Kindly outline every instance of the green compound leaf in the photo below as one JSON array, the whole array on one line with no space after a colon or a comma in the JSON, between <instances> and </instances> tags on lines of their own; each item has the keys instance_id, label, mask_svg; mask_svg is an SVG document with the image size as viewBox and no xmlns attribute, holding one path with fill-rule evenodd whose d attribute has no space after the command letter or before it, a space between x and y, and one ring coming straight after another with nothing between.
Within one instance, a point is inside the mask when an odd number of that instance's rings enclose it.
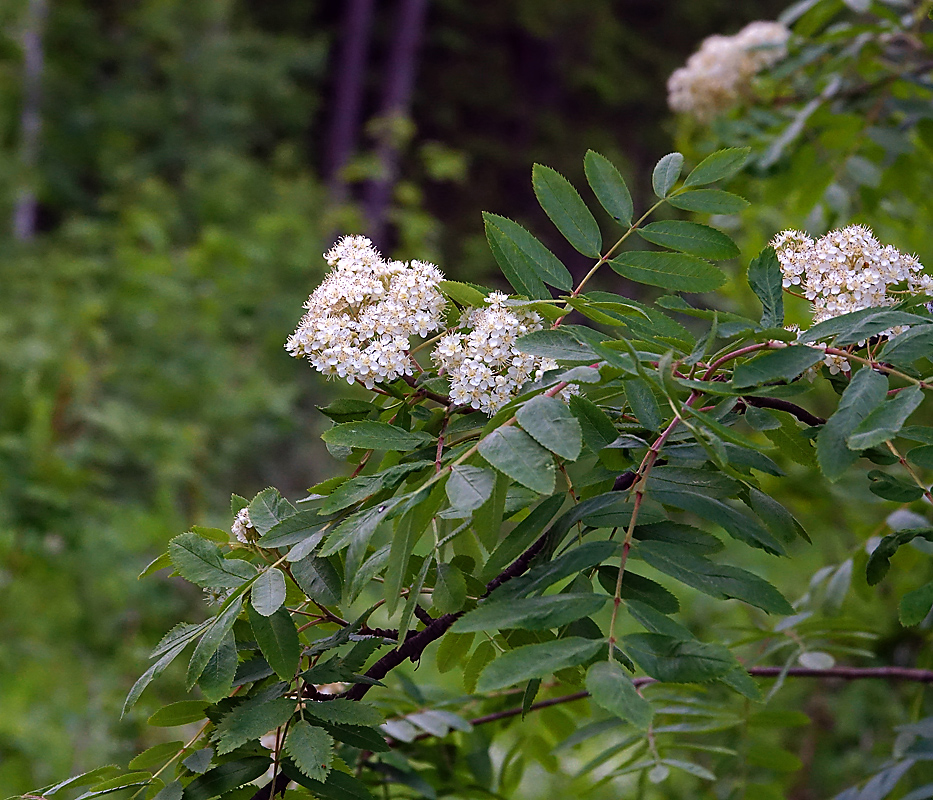
<instances>
[{"instance_id":1,"label":"green compound leaf","mask_svg":"<svg viewBox=\"0 0 933 800\"><path fill-rule=\"evenodd\" d=\"M233 625L242 607L243 600L241 596L234 599L232 603L214 619L199 641L189 662L186 678L186 687L189 691L198 680L212 657Z\"/></svg>"},{"instance_id":2,"label":"green compound leaf","mask_svg":"<svg viewBox=\"0 0 933 800\"><path fill-rule=\"evenodd\" d=\"M545 212L558 229L574 248L584 255L596 258L600 256L602 240L598 224L576 190L569 181L553 169L539 164L534 164L532 174L532 184L536 197Z\"/></svg>"},{"instance_id":3,"label":"green compound leaf","mask_svg":"<svg viewBox=\"0 0 933 800\"><path fill-rule=\"evenodd\" d=\"M339 603L342 593L342 581L339 573L328 559L312 555L291 564L291 572L297 584L305 594L313 600L326 606L331 606Z\"/></svg>"},{"instance_id":4,"label":"green compound leaf","mask_svg":"<svg viewBox=\"0 0 933 800\"><path fill-rule=\"evenodd\" d=\"M933 354L933 326L926 325L913 327L886 342L878 356L879 361L899 365L909 365L921 358L930 358Z\"/></svg>"},{"instance_id":5,"label":"green compound leaf","mask_svg":"<svg viewBox=\"0 0 933 800\"><path fill-rule=\"evenodd\" d=\"M901 546L919 537L933 543L933 528L913 528L900 530L883 538L871 554L866 565L866 578L869 585L874 585L880 582L888 572L891 558Z\"/></svg>"},{"instance_id":6,"label":"green compound leaf","mask_svg":"<svg viewBox=\"0 0 933 800\"><path fill-rule=\"evenodd\" d=\"M479 508L491 497L495 484L496 478L494 472L484 468L461 465L451 467L450 476L445 486L446 493L452 507L465 511L473 511Z\"/></svg>"},{"instance_id":7,"label":"green compound leaf","mask_svg":"<svg viewBox=\"0 0 933 800\"><path fill-rule=\"evenodd\" d=\"M158 727L171 727L188 724L199 721L205 718L205 713L208 703L201 700L189 700L176 702L163 707L151 715L147 720L147 724Z\"/></svg>"},{"instance_id":8,"label":"green compound leaf","mask_svg":"<svg viewBox=\"0 0 933 800\"><path fill-rule=\"evenodd\" d=\"M545 499L534 508L530 512L493 551L482 570L480 577L484 582L490 580L501 572L527 549L540 535L549 521L557 514L566 499L564 493L559 493Z\"/></svg>"},{"instance_id":9,"label":"green compound leaf","mask_svg":"<svg viewBox=\"0 0 933 800\"><path fill-rule=\"evenodd\" d=\"M906 453L906 459L918 466L925 469L933 469L933 445L925 445L913 448Z\"/></svg>"},{"instance_id":10,"label":"green compound leaf","mask_svg":"<svg viewBox=\"0 0 933 800\"><path fill-rule=\"evenodd\" d=\"M432 597L434 606L441 614L454 613L461 610L466 601L467 591L465 579L462 572L454 566L441 562L437 567L436 581Z\"/></svg>"},{"instance_id":11,"label":"green compound leaf","mask_svg":"<svg viewBox=\"0 0 933 800\"><path fill-rule=\"evenodd\" d=\"M77 796L76 800L88 800L117 792L127 788L136 787L144 787L150 784L152 776L151 772L132 772L95 784L91 790Z\"/></svg>"},{"instance_id":12,"label":"green compound leaf","mask_svg":"<svg viewBox=\"0 0 933 800\"><path fill-rule=\"evenodd\" d=\"M623 253L609 261L611 268L622 276L639 283L657 286L673 291L683 291L700 293L714 290L726 283L726 276L721 270L707 262L693 256L677 253L641 251Z\"/></svg>"},{"instance_id":13,"label":"green compound leaf","mask_svg":"<svg viewBox=\"0 0 933 800\"><path fill-rule=\"evenodd\" d=\"M211 657L198 680L198 684L205 698L210 702L217 702L228 694L231 690L238 663L236 644L235 639L231 630L222 640L218 648Z\"/></svg>"},{"instance_id":14,"label":"green compound leaf","mask_svg":"<svg viewBox=\"0 0 933 800\"><path fill-rule=\"evenodd\" d=\"M635 230L642 239L661 246L711 260L720 260L733 258L739 255L739 249L730 237L717 229L697 223L678 220L667 220L651 223Z\"/></svg>"},{"instance_id":15,"label":"green compound leaf","mask_svg":"<svg viewBox=\"0 0 933 800\"><path fill-rule=\"evenodd\" d=\"M217 745L217 752L221 755L231 752L247 742L258 739L265 734L285 724L295 712L296 705L294 701L286 698L267 699L261 695L241 704L222 717L215 730L212 739Z\"/></svg>"},{"instance_id":16,"label":"green compound leaf","mask_svg":"<svg viewBox=\"0 0 933 800\"><path fill-rule=\"evenodd\" d=\"M922 388L916 384L905 389L873 410L852 432L846 439L846 444L851 450L860 451L879 445L896 437L908 418L923 400Z\"/></svg>"},{"instance_id":17,"label":"green compound leaf","mask_svg":"<svg viewBox=\"0 0 933 800\"><path fill-rule=\"evenodd\" d=\"M655 193L659 198L665 198L680 176L684 161L683 155L679 151L663 156L654 168L652 175L652 186Z\"/></svg>"},{"instance_id":18,"label":"green compound leaf","mask_svg":"<svg viewBox=\"0 0 933 800\"><path fill-rule=\"evenodd\" d=\"M626 567L620 593L621 599L639 602L647 605L664 614L672 614L680 610L680 605L675 595L655 581L638 574ZM618 572L617 567L605 566L598 569L597 576L600 584L610 595L614 595Z\"/></svg>"},{"instance_id":19,"label":"green compound leaf","mask_svg":"<svg viewBox=\"0 0 933 800\"><path fill-rule=\"evenodd\" d=\"M450 630L455 633L465 633L512 629L543 630L562 626L581 618L589 616L600 610L609 598L603 595L580 593L569 593L520 599L510 598L500 601L488 600L459 619Z\"/></svg>"},{"instance_id":20,"label":"green compound leaf","mask_svg":"<svg viewBox=\"0 0 933 800\"><path fill-rule=\"evenodd\" d=\"M170 758L175 756L184 746L184 742L180 741L174 741L157 744L151 747L138 755L129 762L128 767L135 770L148 769L154 767L160 767Z\"/></svg>"},{"instance_id":21,"label":"green compound leaf","mask_svg":"<svg viewBox=\"0 0 933 800\"><path fill-rule=\"evenodd\" d=\"M781 542L773 536L752 516L706 493L682 490L677 484L659 482L650 494L659 502L693 513L723 527L733 538L776 555L787 555Z\"/></svg>"},{"instance_id":22,"label":"green compound leaf","mask_svg":"<svg viewBox=\"0 0 933 800\"><path fill-rule=\"evenodd\" d=\"M663 421L657 399L648 382L641 378L626 378L624 382L626 399L639 423L649 430L659 431Z\"/></svg>"},{"instance_id":23,"label":"green compound leaf","mask_svg":"<svg viewBox=\"0 0 933 800\"><path fill-rule=\"evenodd\" d=\"M631 679L617 662L600 661L591 666L586 677L586 688L590 693L592 700L604 709L631 723L640 730L647 730L653 718L653 712L647 700L640 696Z\"/></svg>"},{"instance_id":24,"label":"green compound leaf","mask_svg":"<svg viewBox=\"0 0 933 800\"><path fill-rule=\"evenodd\" d=\"M542 494L552 494L556 482L554 461L551 453L540 445L525 432L513 426L498 428L483 439L478 446L480 455L495 468L530 489Z\"/></svg>"},{"instance_id":25,"label":"green compound leaf","mask_svg":"<svg viewBox=\"0 0 933 800\"><path fill-rule=\"evenodd\" d=\"M605 644L604 640L592 640L579 637L570 637L560 640L538 644L523 645L498 657L483 670L477 683L477 691L482 693L498 690L534 678L541 678L561 669L582 664L595 657Z\"/></svg>"},{"instance_id":26,"label":"green compound leaf","mask_svg":"<svg viewBox=\"0 0 933 800\"><path fill-rule=\"evenodd\" d=\"M168 551L173 565L182 577L204 588L236 588L255 575L256 569L247 562L236 559L224 559L221 549L194 533L184 533L175 537L169 542Z\"/></svg>"},{"instance_id":27,"label":"green compound leaf","mask_svg":"<svg viewBox=\"0 0 933 800\"><path fill-rule=\"evenodd\" d=\"M465 690L471 694L476 691L477 681L479 676L482 671L496 656L496 650L490 642L486 641L482 641L478 645L463 667L463 682Z\"/></svg>"},{"instance_id":28,"label":"green compound leaf","mask_svg":"<svg viewBox=\"0 0 933 800\"><path fill-rule=\"evenodd\" d=\"M261 615L252 606L248 608L249 622L261 651L266 660L280 678L287 681L292 680L297 670L300 654L300 645L297 631L294 621L286 608L282 607L268 617Z\"/></svg>"},{"instance_id":29,"label":"green compound leaf","mask_svg":"<svg viewBox=\"0 0 933 800\"><path fill-rule=\"evenodd\" d=\"M590 186L601 205L612 218L626 226L631 224L633 209L632 198L625 182L618 170L607 158L592 150L588 150L584 159L585 175Z\"/></svg>"},{"instance_id":30,"label":"green compound leaf","mask_svg":"<svg viewBox=\"0 0 933 800\"><path fill-rule=\"evenodd\" d=\"M459 664L463 664L471 648L476 635L472 633L467 634L447 633L442 638L436 652L436 663L439 674L443 674L451 670Z\"/></svg>"},{"instance_id":31,"label":"green compound leaf","mask_svg":"<svg viewBox=\"0 0 933 800\"><path fill-rule=\"evenodd\" d=\"M284 759L281 764L282 772L293 781L313 792L313 796L322 800L374 800L373 796L362 782L339 769L332 769L328 775L326 782L317 781L305 775L288 759Z\"/></svg>"},{"instance_id":32,"label":"green compound leaf","mask_svg":"<svg viewBox=\"0 0 933 800\"><path fill-rule=\"evenodd\" d=\"M288 546L303 542L312 537L323 538L322 528L324 524L316 509L297 512L276 523L263 535L255 542L259 546L265 548L275 548Z\"/></svg>"},{"instance_id":33,"label":"green compound leaf","mask_svg":"<svg viewBox=\"0 0 933 800\"><path fill-rule=\"evenodd\" d=\"M517 340L515 346L522 352L546 358L552 358L558 361L581 362L594 363L598 358L591 347L582 342L565 330L541 330L526 334Z\"/></svg>"},{"instance_id":34,"label":"green compound leaf","mask_svg":"<svg viewBox=\"0 0 933 800\"><path fill-rule=\"evenodd\" d=\"M151 800L182 800L184 793L184 789L179 781L175 780L165 785Z\"/></svg>"},{"instance_id":35,"label":"green compound leaf","mask_svg":"<svg viewBox=\"0 0 933 800\"><path fill-rule=\"evenodd\" d=\"M268 617L277 611L285 602L286 594L286 585L283 573L278 568L271 568L261 573L254 582L251 588L251 602L254 609L263 616Z\"/></svg>"},{"instance_id":36,"label":"green compound leaf","mask_svg":"<svg viewBox=\"0 0 933 800\"><path fill-rule=\"evenodd\" d=\"M521 428L541 445L562 458L572 461L578 457L582 448L582 434L580 424L565 404L556 398L538 395L523 405L516 414L517 421Z\"/></svg>"},{"instance_id":37,"label":"green compound leaf","mask_svg":"<svg viewBox=\"0 0 933 800\"><path fill-rule=\"evenodd\" d=\"M733 378L733 385L737 388L749 387L777 381L792 381L810 367L822 361L825 356L820 349L803 346L789 346L776 350L768 351L757 357L736 367Z\"/></svg>"},{"instance_id":38,"label":"green compound leaf","mask_svg":"<svg viewBox=\"0 0 933 800\"><path fill-rule=\"evenodd\" d=\"M829 319L816 325L801 333L799 341L807 343L825 339L834 338L833 344L838 347L867 340L891 327L911 325L927 325L931 323L928 318L902 311L867 308Z\"/></svg>"},{"instance_id":39,"label":"green compound leaf","mask_svg":"<svg viewBox=\"0 0 933 800\"><path fill-rule=\"evenodd\" d=\"M741 212L750 205L748 201L741 197L732 193L720 190L710 189L700 189L682 193L668 198L669 204L679 209L695 212L715 214L735 214Z\"/></svg>"},{"instance_id":40,"label":"green compound leaf","mask_svg":"<svg viewBox=\"0 0 933 800\"><path fill-rule=\"evenodd\" d=\"M432 437L425 433L418 431L408 432L396 426L381 422L362 420L335 425L320 436L324 441L331 445L378 450L410 451L432 442Z\"/></svg>"},{"instance_id":41,"label":"green compound leaf","mask_svg":"<svg viewBox=\"0 0 933 800\"><path fill-rule=\"evenodd\" d=\"M831 481L837 481L858 459L859 455L847 446L847 438L871 412L885 401L888 385L887 378L865 366L855 374L843 393L836 411L819 432L816 440L818 463L823 474Z\"/></svg>"},{"instance_id":42,"label":"green compound leaf","mask_svg":"<svg viewBox=\"0 0 933 800\"><path fill-rule=\"evenodd\" d=\"M503 274L518 294L534 299L549 299L551 295L545 284L538 276L534 266L514 242L484 213L485 230L488 245Z\"/></svg>"},{"instance_id":43,"label":"green compound leaf","mask_svg":"<svg viewBox=\"0 0 933 800\"><path fill-rule=\"evenodd\" d=\"M252 781L264 774L270 768L271 760L267 757L257 757L253 756L240 759L222 764L210 770L197 778L184 788L184 800L211 800L222 794Z\"/></svg>"},{"instance_id":44,"label":"green compound leaf","mask_svg":"<svg viewBox=\"0 0 933 800\"><path fill-rule=\"evenodd\" d=\"M736 667L735 659L728 649L720 645L702 643L694 640L686 640L654 633L639 633L623 637L625 649L635 663L649 675L659 681L678 683L702 682L721 677Z\"/></svg>"},{"instance_id":45,"label":"green compound leaf","mask_svg":"<svg viewBox=\"0 0 933 800\"><path fill-rule=\"evenodd\" d=\"M324 782L330 772L333 759L334 739L322 728L313 726L303 720L299 720L292 725L285 742L286 751L300 771L309 778Z\"/></svg>"},{"instance_id":46,"label":"green compound leaf","mask_svg":"<svg viewBox=\"0 0 933 800\"><path fill-rule=\"evenodd\" d=\"M190 640L184 639L161 653L159 660L150 666L142 676L135 682L126 698L122 709L121 716L125 716L126 712L134 705L144 691L152 681L161 675L174 660L186 647Z\"/></svg>"},{"instance_id":47,"label":"green compound leaf","mask_svg":"<svg viewBox=\"0 0 933 800\"><path fill-rule=\"evenodd\" d=\"M508 598L518 598L542 591L555 583L581 571L597 565L618 552L619 548L618 543L604 540L584 543L570 550L552 561L535 566L524 575L501 584L490 596L490 600L498 602Z\"/></svg>"},{"instance_id":48,"label":"green compound leaf","mask_svg":"<svg viewBox=\"0 0 933 800\"><path fill-rule=\"evenodd\" d=\"M763 329L783 326L784 322L783 287L783 276L774 248L767 247L750 263L747 274L747 279L751 288L761 303L763 311L760 324Z\"/></svg>"},{"instance_id":49,"label":"green compound leaf","mask_svg":"<svg viewBox=\"0 0 933 800\"><path fill-rule=\"evenodd\" d=\"M747 147L726 149L715 152L706 158L689 174L684 183L685 187L699 186L711 183L730 176L742 169L749 157L751 149Z\"/></svg>"},{"instance_id":50,"label":"green compound leaf","mask_svg":"<svg viewBox=\"0 0 933 800\"><path fill-rule=\"evenodd\" d=\"M573 279L570 273L557 257L525 228L510 219L489 213L484 213L483 217L487 225L487 231L491 226L497 230L497 243L501 251L509 260L512 267L523 274L533 274L544 283L569 292L573 286ZM482 302L473 305L482 306Z\"/></svg>"},{"instance_id":51,"label":"green compound leaf","mask_svg":"<svg viewBox=\"0 0 933 800\"><path fill-rule=\"evenodd\" d=\"M257 494L248 505L249 512L252 525L260 535L264 535L280 522L296 513L295 507L279 493L277 489L268 487Z\"/></svg>"},{"instance_id":52,"label":"green compound leaf","mask_svg":"<svg viewBox=\"0 0 933 800\"><path fill-rule=\"evenodd\" d=\"M305 708L306 714L328 723L371 727L381 725L384 721L384 715L373 706L357 701L353 701L341 698L328 701L310 701Z\"/></svg>"},{"instance_id":53,"label":"green compound leaf","mask_svg":"<svg viewBox=\"0 0 933 800\"><path fill-rule=\"evenodd\" d=\"M933 606L933 581L904 595L899 606L899 618L902 625L907 626L917 625L925 619Z\"/></svg>"},{"instance_id":54,"label":"green compound leaf","mask_svg":"<svg viewBox=\"0 0 933 800\"><path fill-rule=\"evenodd\" d=\"M794 613L794 609L777 589L756 575L738 567L714 563L700 554L684 546L664 541L640 541L633 552L637 556L656 569L712 597L721 599L732 598L741 600L770 613L789 615Z\"/></svg>"},{"instance_id":55,"label":"green compound leaf","mask_svg":"<svg viewBox=\"0 0 933 800\"><path fill-rule=\"evenodd\" d=\"M869 488L871 492L884 499L900 503L909 503L919 499L923 496L924 490L915 483L901 479L878 470L870 470L867 475L871 483Z\"/></svg>"},{"instance_id":56,"label":"green compound leaf","mask_svg":"<svg viewBox=\"0 0 933 800\"><path fill-rule=\"evenodd\" d=\"M480 290L469 284L455 281L443 280L438 283L438 289L448 297L463 306L483 307L485 298L485 294ZM372 410L372 405L368 403L362 403L370 410Z\"/></svg>"}]
</instances>

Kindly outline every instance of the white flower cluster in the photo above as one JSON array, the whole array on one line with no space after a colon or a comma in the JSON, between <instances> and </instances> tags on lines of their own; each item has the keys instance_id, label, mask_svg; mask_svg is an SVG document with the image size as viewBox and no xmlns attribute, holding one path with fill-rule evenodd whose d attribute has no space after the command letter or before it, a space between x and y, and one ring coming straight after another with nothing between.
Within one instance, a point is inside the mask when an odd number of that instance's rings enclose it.
<instances>
[{"instance_id":1,"label":"white flower cluster","mask_svg":"<svg viewBox=\"0 0 933 800\"><path fill-rule=\"evenodd\" d=\"M516 395L520 387L530 380L537 380L547 371L558 367L556 361L523 353L514 346L516 339L523 335L543 328L543 321L537 313L506 305L507 295L495 291L486 298L487 307L471 310L466 314L462 324L468 331L451 333L441 339L432 355L435 362L448 376L451 386L451 399L455 404L469 405L491 416Z\"/></svg>"},{"instance_id":2,"label":"white flower cluster","mask_svg":"<svg viewBox=\"0 0 933 800\"><path fill-rule=\"evenodd\" d=\"M756 73L785 58L790 31L779 22L757 21L749 24L734 36L717 35L706 38L697 52L690 56L685 66L675 71L668 80L668 105L674 112L690 114L701 122L707 122L718 114L736 104Z\"/></svg>"},{"instance_id":3,"label":"white flower cluster","mask_svg":"<svg viewBox=\"0 0 933 800\"><path fill-rule=\"evenodd\" d=\"M892 245L882 246L867 226L853 225L832 231L815 241L804 232L792 230L781 231L772 241L782 270L784 288L799 287L803 294L813 305L813 322L818 323L831 318L870 307L893 306L898 300L896 294L933 294L933 277L922 272L923 267L915 256L902 254ZM838 356L827 355L826 362L832 373L848 368L845 359ZM905 329L897 327L883 333L890 338Z\"/></svg>"},{"instance_id":4,"label":"white flower cluster","mask_svg":"<svg viewBox=\"0 0 933 800\"><path fill-rule=\"evenodd\" d=\"M370 389L378 382L394 380L404 374L412 374L412 365L408 354L409 337L416 334L423 336L442 327L445 300L436 287L445 276L433 265L417 261L408 263L384 260L368 238L360 236L345 236L324 256L332 270L303 306L308 310L286 344L286 349L295 357L305 356L317 370L329 377L338 376L352 383L357 379Z\"/></svg>"},{"instance_id":5,"label":"white flower cluster","mask_svg":"<svg viewBox=\"0 0 933 800\"><path fill-rule=\"evenodd\" d=\"M248 508L244 506L236 515L231 531L239 542L247 544L257 538L256 532L252 525Z\"/></svg>"}]
</instances>

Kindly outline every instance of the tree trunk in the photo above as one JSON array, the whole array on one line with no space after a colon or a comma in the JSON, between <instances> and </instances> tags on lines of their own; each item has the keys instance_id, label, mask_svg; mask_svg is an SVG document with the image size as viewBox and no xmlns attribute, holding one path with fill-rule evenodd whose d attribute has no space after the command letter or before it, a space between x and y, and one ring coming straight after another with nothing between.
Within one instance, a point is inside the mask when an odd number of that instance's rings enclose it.
<instances>
[{"instance_id":1,"label":"tree trunk","mask_svg":"<svg viewBox=\"0 0 933 800\"><path fill-rule=\"evenodd\" d=\"M20 124L20 156L22 176L13 214L13 233L17 240L28 241L34 238L36 232L37 206L34 172L38 158L39 139L41 128L41 105L42 73L44 64L43 39L48 11L48 0L28 0L26 21L22 36L23 58L23 94Z\"/></svg>"},{"instance_id":2,"label":"tree trunk","mask_svg":"<svg viewBox=\"0 0 933 800\"><path fill-rule=\"evenodd\" d=\"M379 171L377 177L368 185L364 205L364 211L370 236L376 244L384 248L388 209L398 174L399 149L396 135L397 122L408 115L417 67L417 56L422 37L427 7L427 0L399 0L398 23L388 58L382 106L380 112L383 124L376 148L376 154Z\"/></svg>"},{"instance_id":3,"label":"tree trunk","mask_svg":"<svg viewBox=\"0 0 933 800\"><path fill-rule=\"evenodd\" d=\"M341 174L356 150L361 118L361 111L365 89L366 65L371 34L374 0L348 0L343 25L342 43L335 67L336 74L332 106L333 112L323 166L327 180L332 202L338 204L347 200L347 183Z\"/></svg>"}]
</instances>

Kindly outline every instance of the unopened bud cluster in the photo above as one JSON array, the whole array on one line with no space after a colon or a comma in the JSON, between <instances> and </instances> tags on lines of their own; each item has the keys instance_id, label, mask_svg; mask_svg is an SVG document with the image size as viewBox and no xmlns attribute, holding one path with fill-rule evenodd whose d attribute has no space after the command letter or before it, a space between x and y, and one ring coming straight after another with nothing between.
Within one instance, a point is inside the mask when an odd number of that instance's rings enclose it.
<instances>
[{"instance_id":1,"label":"unopened bud cluster","mask_svg":"<svg viewBox=\"0 0 933 800\"><path fill-rule=\"evenodd\" d=\"M903 254L891 245L882 246L867 226L853 225L830 232L816 240L801 231L791 230L782 231L772 240L782 271L784 288L793 291L796 287L813 305L813 322L818 323L831 318L867 308L891 306L906 294L933 294L933 277L922 272L923 266L915 256ZM847 368L843 358L827 355L827 362L832 372ZM903 331L901 326L882 333L889 338Z\"/></svg>"},{"instance_id":2,"label":"unopened bud cluster","mask_svg":"<svg viewBox=\"0 0 933 800\"><path fill-rule=\"evenodd\" d=\"M424 336L442 327L445 300L437 288L444 275L433 265L418 261L408 263L384 260L368 239L361 236L346 236L324 256L332 270L305 303L306 313L285 346L294 357L306 357L317 370L329 377L337 376L351 383L358 380L370 389L378 382L391 381L413 371L408 351L410 336Z\"/></svg>"},{"instance_id":3,"label":"unopened bud cluster","mask_svg":"<svg viewBox=\"0 0 933 800\"><path fill-rule=\"evenodd\" d=\"M530 380L539 379L546 370L557 368L557 362L523 353L514 345L518 337L543 328L543 321L536 312L507 305L508 297L495 291L486 298L487 307L470 310L465 316L462 331L451 333L441 339L433 353L433 359L450 381L452 402L461 405L469 405L491 415L516 396L521 386Z\"/></svg>"},{"instance_id":4,"label":"unopened bud cluster","mask_svg":"<svg viewBox=\"0 0 933 800\"><path fill-rule=\"evenodd\" d=\"M690 56L685 66L675 71L668 80L668 105L675 112L689 114L704 123L736 104L748 89L755 74L785 58L790 31L779 22L757 21L749 24L734 36L715 35L705 39L697 52Z\"/></svg>"}]
</instances>

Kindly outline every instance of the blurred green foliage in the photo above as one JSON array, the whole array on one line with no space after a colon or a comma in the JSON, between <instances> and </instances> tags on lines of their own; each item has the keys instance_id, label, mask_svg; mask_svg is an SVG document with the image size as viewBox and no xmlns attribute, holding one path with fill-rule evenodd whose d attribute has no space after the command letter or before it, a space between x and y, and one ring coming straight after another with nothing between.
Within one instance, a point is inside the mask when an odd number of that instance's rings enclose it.
<instances>
[{"instance_id":1,"label":"blurred green foliage","mask_svg":"<svg viewBox=\"0 0 933 800\"><path fill-rule=\"evenodd\" d=\"M139 716L117 724L120 705L154 641L201 599L167 582L134 578L171 535L200 522L228 528L230 490L248 496L271 482L294 496L326 474L314 431L322 424L313 407L327 390L281 349L324 265L319 257L333 231L362 228L354 208L330 208L321 177L334 45L340 39L340 3L148 0L131 4L69 0L53 3L47 29L39 165L25 173L18 162L22 89L19 33L27 3L21 0L0 9L0 220L9 220L22 182L38 189L40 235L28 244L4 236L0 272L0 656L0 792L17 792L111 760L121 761L158 739ZM491 4L438 0L432 6L393 213L398 256L434 257L453 278L478 279L491 265L478 210L509 214L529 224L576 271L584 262L547 229L527 183L531 161L550 163L580 183L579 152L593 146L624 167L637 199L649 191L650 165L668 149L670 134L694 162L719 145L751 142L761 152L793 118L788 110L739 111L707 133L670 124L661 86L703 36L777 14L784 2L624 3L613 0L530 0ZM798 145L735 188L755 201L744 217L743 263L780 227L871 221L880 237L933 262L924 220L930 217L933 134L909 96L885 138L862 126L865 108L819 110ZM828 493L790 463L795 499L789 506L807 521L816 544L799 557L801 590L821 565L856 559L848 612L880 635L877 651L887 662L930 666L923 631L898 627L894 598L930 577L929 558L908 546L898 555L897 590L877 598L863 582L864 543L886 511L880 499L871 522L848 499L867 496L861 477L843 481ZM859 684L819 692L800 684L786 688L780 705L805 711L813 723L801 737L793 726L761 733L810 759L784 785L842 788L889 756L893 727L921 705L920 689ZM544 780L552 791L572 792L575 785L549 774L570 706L541 713L536 724L512 729L500 743L503 754L527 752L533 765L505 757L498 783L503 793L538 797ZM692 629L728 631L733 623L699 595L683 616ZM393 3L377 9L376 56L387 48ZM816 610L837 613L826 575L813 596ZM365 149L347 171L352 181L372 174ZM730 287L729 311L751 306L750 292ZM181 683L177 676L149 692L176 697ZM371 106L380 89L375 67L366 86ZM416 708L424 702L412 685L396 680ZM478 742L496 734L492 726L476 733ZM877 163L878 178L859 161ZM758 796L782 796L772 785Z\"/></svg>"}]
</instances>

